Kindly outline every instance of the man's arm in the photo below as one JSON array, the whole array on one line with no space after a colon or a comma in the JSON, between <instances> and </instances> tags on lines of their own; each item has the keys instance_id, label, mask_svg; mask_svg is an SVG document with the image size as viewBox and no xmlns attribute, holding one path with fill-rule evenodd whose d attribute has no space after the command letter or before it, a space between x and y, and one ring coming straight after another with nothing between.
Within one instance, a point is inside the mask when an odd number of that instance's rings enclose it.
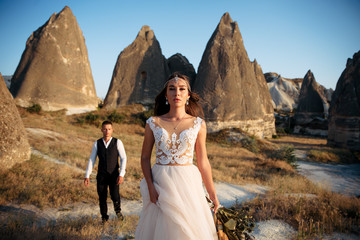
<instances>
[{"instance_id":1,"label":"man's arm","mask_svg":"<svg viewBox=\"0 0 360 240\"><path fill-rule=\"evenodd\" d=\"M122 141L118 139L117 143L117 147L120 158L120 171L118 179L117 184L121 184L124 180L124 176L126 171L127 158L123 143L122 142Z\"/></svg>"},{"instance_id":2,"label":"man's arm","mask_svg":"<svg viewBox=\"0 0 360 240\"><path fill-rule=\"evenodd\" d=\"M93 146L89 160L86 171L85 175L84 184L86 186L88 186L90 182L89 179L91 173L95 163L97 154L97 141L96 140Z\"/></svg>"}]
</instances>

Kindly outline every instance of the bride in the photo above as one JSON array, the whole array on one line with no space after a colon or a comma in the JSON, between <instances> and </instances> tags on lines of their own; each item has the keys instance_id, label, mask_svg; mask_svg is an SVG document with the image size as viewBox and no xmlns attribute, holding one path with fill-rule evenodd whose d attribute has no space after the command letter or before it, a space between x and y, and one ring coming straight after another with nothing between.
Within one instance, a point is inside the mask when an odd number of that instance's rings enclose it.
<instances>
[{"instance_id":1,"label":"bride","mask_svg":"<svg viewBox=\"0 0 360 240\"><path fill-rule=\"evenodd\" d=\"M141 165L144 177L140 184L140 189L143 199L143 207L138 225L136 230L135 239L154 240L179 240L218 239L211 211L206 199L202 181L214 205L214 212L219 207L219 203L212 178L211 168L206 151L206 128L205 121L199 117L203 115L197 94L191 92L189 82L187 77L178 73L174 73L169 78L160 94L155 98L155 116L147 119L141 157ZM156 162L151 169L151 155L154 144L156 151ZM193 163L193 154L194 148L196 153L197 167Z\"/></svg>"}]
</instances>

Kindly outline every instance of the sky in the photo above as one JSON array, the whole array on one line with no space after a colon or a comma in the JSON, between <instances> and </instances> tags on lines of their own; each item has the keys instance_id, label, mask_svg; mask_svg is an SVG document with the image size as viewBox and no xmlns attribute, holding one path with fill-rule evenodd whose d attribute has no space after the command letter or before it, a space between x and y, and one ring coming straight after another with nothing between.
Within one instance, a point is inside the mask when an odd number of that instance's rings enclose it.
<instances>
[{"instance_id":1,"label":"sky","mask_svg":"<svg viewBox=\"0 0 360 240\"><path fill-rule=\"evenodd\" d=\"M172 1L154 0L150 1L132 0L71 0L0 0L0 72L4 75L13 75L20 61L28 37L48 20L52 14L60 12L65 6L69 6L74 14L83 33L98 97L105 98L117 59L122 50L132 43L143 25L148 25L153 30L162 50L162 54L167 58L178 52L184 55L197 70L207 43L224 13L228 11L233 21L237 21L250 61L256 59L264 72L275 72L286 78L303 78L308 70L312 71L317 82L324 86L335 90L336 84L346 65L347 59L360 50L360 0L235 0L194 0Z\"/></svg>"}]
</instances>

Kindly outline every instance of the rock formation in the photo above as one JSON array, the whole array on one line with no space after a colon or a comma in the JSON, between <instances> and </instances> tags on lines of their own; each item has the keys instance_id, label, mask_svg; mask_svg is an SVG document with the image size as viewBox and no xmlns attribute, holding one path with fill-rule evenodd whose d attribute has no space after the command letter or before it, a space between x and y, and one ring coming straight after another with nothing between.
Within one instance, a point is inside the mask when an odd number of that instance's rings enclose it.
<instances>
[{"instance_id":1,"label":"rock formation","mask_svg":"<svg viewBox=\"0 0 360 240\"><path fill-rule=\"evenodd\" d=\"M4 75L3 78L5 81L7 88L10 89L11 83L11 81L12 75L8 76Z\"/></svg>"},{"instance_id":2,"label":"rock formation","mask_svg":"<svg viewBox=\"0 0 360 240\"><path fill-rule=\"evenodd\" d=\"M274 114L270 94L260 67L256 62L250 62L246 51L243 42L237 23L232 21L229 13L225 13L222 17L216 29L208 42L200 63L197 76L194 85L194 91L198 93L201 97L209 133L210 132L232 127L240 128L259 137L270 137L275 133Z\"/></svg>"},{"instance_id":3,"label":"rock formation","mask_svg":"<svg viewBox=\"0 0 360 240\"><path fill-rule=\"evenodd\" d=\"M169 74L169 70L165 58L162 54L160 45L149 26L143 26L132 44L125 48L118 57L113 74L108 92L104 101L104 107L110 109L129 104L134 103L148 104L153 103L156 96L161 90Z\"/></svg>"},{"instance_id":4,"label":"rock formation","mask_svg":"<svg viewBox=\"0 0 360 240\"><path fill-rule=\"evenodd\" d=\"M22 55L21 60L13 76L10 90L14 97L17 104L21 106L28 106L36 103L41 105L42 109L51 111L65 108L72 112L79 112L87 110L95 110L98 104L94 83L88 58L87 50L82 32L72 12L69 7L65 7L59 14L54 13L45 24L36 30L28 39L26 44L26 48Z\"/></svg>"},{"instance_id":5,"label":"rock formation","mask_svg":"<svg viewBox=\"0 0 360 240\"><path fill-rule=\"evenodd\" d=\"M313 135L327 136L327 120L329 104L329 100L325 94L327 92L325 88L317 83L313 74L309 69L304 78L300 92L299 99L299 103L294 117L295 119L295 125L294 133L305 133Z\"/></svg>"},{"instance_id":6,"label":"rock formation","mask_svg":"<svg viewBox=\"0 0 360 240\"><path fill-rule=\"evenodd\" d=\"M9 91L0 72L0 74L0 117L0 164L1 168L11 168L14 164L29 160L31 152L26 133L24 126L17 109L12 96Z\"/></svg>"},{"instance_id":7,"label":"rock formation","mask_svg":"<svg viewBox=\"0 0 360 240\"><path fill-rule=\"evenodd\" d=\"M353 59L348 59L346 67L339 79L334 93L332 99L329 111L329 121L328 144L331 146L344 147L358 151L360 151L360 51L354 54Z\"/></svg>"},{"instance_id":8,"label":"rock formation","mask_svg":"<svg viewBox=\"0 0 360 240\"><path fill-rule=\"evenodd\" d=\"M303 79L299 78L291 79L282 77L278 74L274 73L265 73L264 75L272 98L272 102L274 109L282 111L291 112L296 108L297 108L299 97L301 86Z\"/></svg>"},{"instance_id":9,"label":"rock formation","mask_svg":"<svg viewBox=\"0 0 360 240\"><path fill-rule=\"evenodd\" d=\"M172 55L171 57L167 59L167 64L169 68L170 72L170 74L174 72L179 72L189 77L190 81L190 85L193 86L193 84L196 78L196 74L195 70L193 66L188 60L186 57L179 53Z\"/></svg>"}]
</instances>

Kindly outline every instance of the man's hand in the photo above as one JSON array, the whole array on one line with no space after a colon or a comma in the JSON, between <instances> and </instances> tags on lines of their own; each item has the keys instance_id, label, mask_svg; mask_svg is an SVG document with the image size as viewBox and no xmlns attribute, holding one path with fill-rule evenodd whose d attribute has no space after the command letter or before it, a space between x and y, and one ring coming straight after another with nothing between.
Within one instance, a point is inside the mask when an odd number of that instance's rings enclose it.
<instances>
[{"instance_id":1,"label":"man's hand","mask_svg":"<svg viewBox=\"0 0 360 240\"><path fill-rule=\"evenodd\" d=\"M122 182L123 184L124 178L125 177L120 176L117 178L117 185L121 184Z\"/></svg>"},{"instance_id":2,"label":"man's hand","mask_svg":"<svg viewBox=\"0 0 360 240\"><path fill-rule=\"evenodd\" d=\"M89 178L85 178L84 181L84 185L87 187L89 184L90 183Z\"/></svg>"}]
</instances>

